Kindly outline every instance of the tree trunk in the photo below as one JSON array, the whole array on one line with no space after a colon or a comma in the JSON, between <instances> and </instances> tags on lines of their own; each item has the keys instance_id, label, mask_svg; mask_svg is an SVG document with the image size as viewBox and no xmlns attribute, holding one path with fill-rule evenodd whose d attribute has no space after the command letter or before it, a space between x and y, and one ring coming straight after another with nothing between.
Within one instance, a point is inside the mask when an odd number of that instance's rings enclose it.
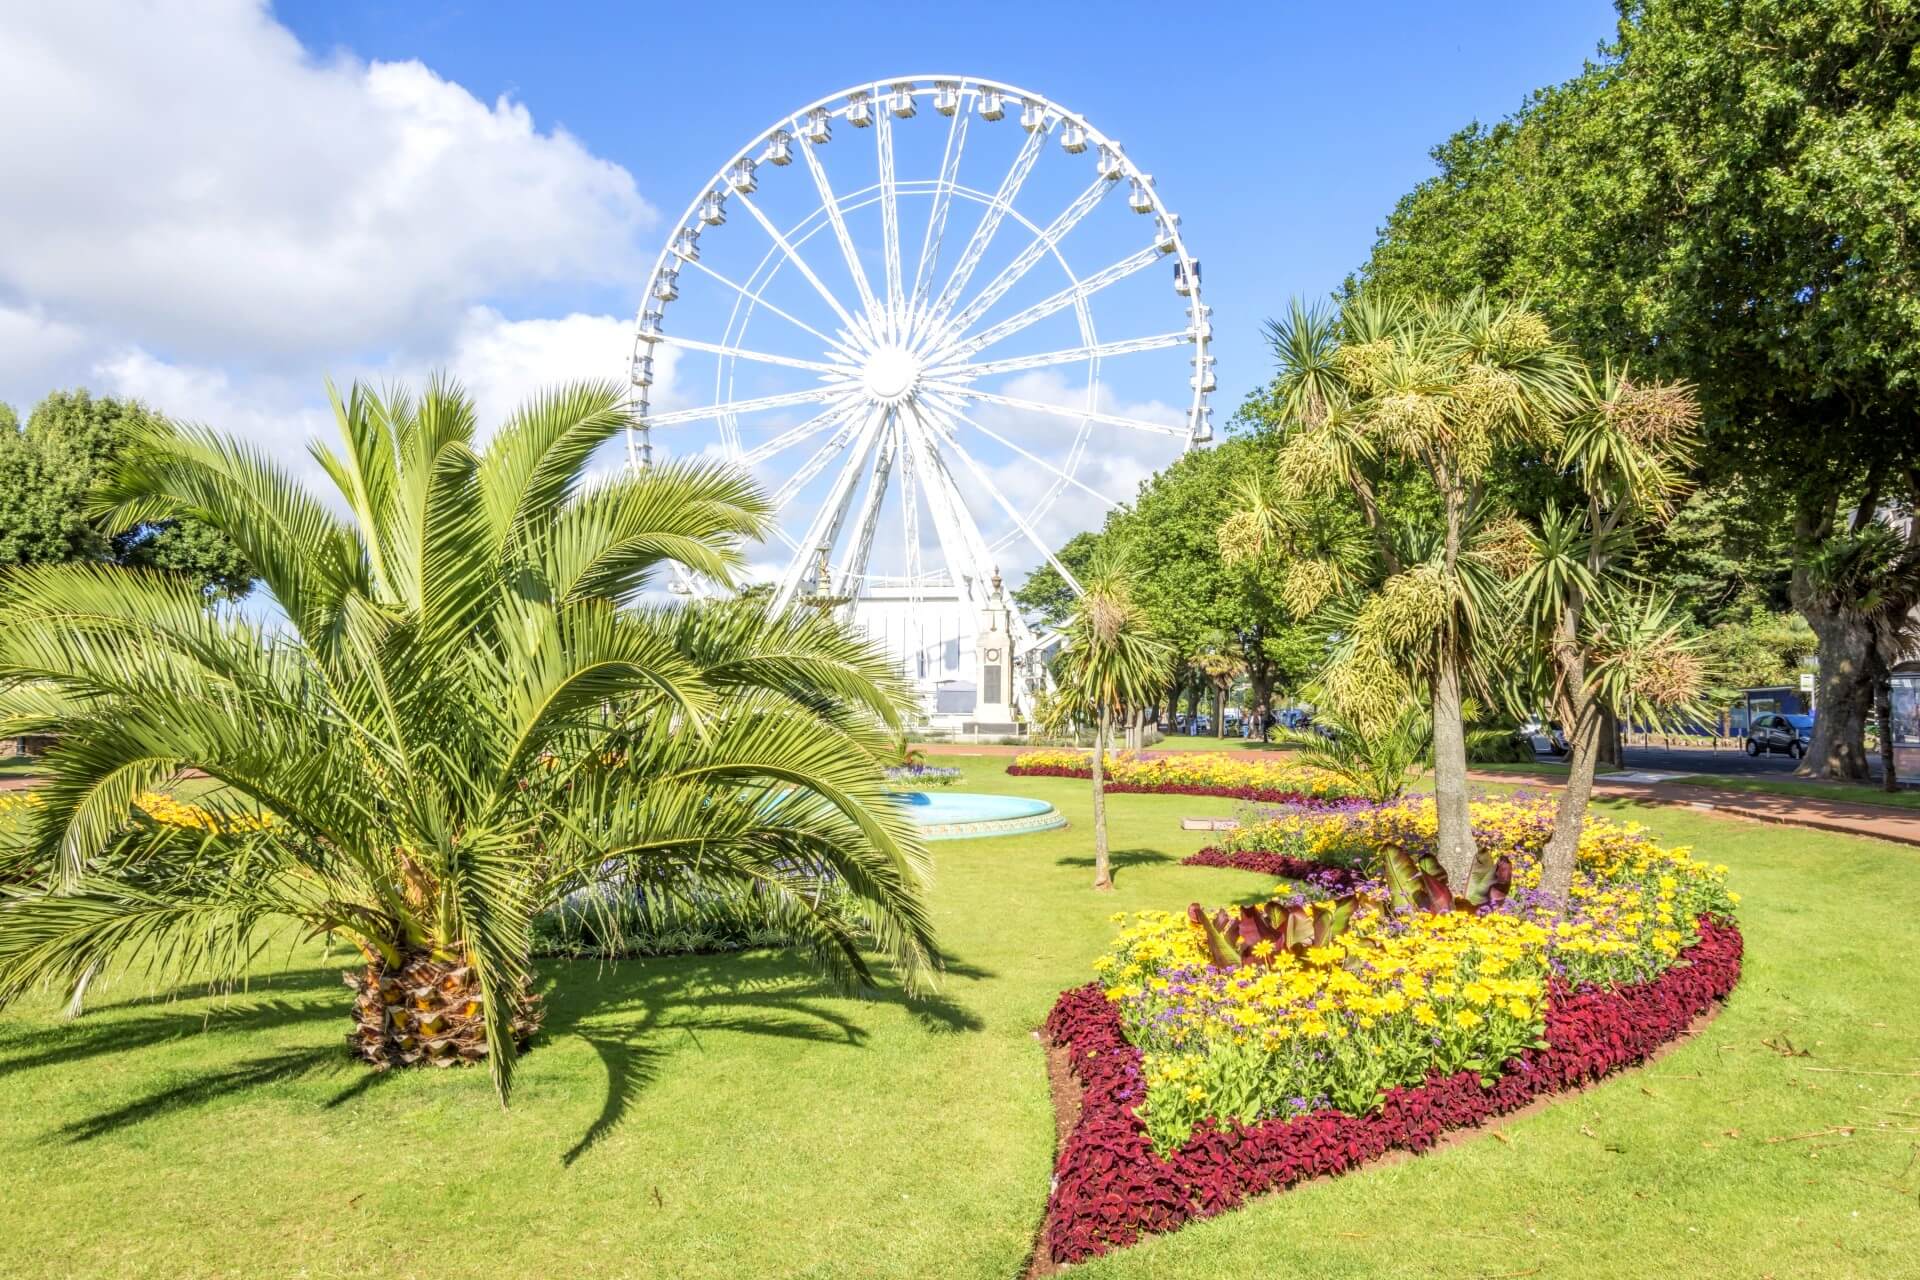
<instances>
[{"instance_id":1,"label":"tree trunk","mask_svg":"<svg viewBox=\"0 0 1920 1280\"><path fill-rule=\"evenodd\" d=\"M1895 755L1891 698L1891 681L1884 673L1876 681L1876 716L1878 729L1879 749L1882 766L1882 790L1889 793L1896 793L1899 789Z\"/></svg>"},{"instance_id":2,"label":"tree trunk","mask_svg":"<svg viewBox=\"0 0 1920 1280\"><path fill-rule=\"evenodd\" d=\"M1552 656L1558 681L1553 710L1565 725L1569 747L1569 779L1558 800L1552 831L1542 856L1541 894L1556 908L1564 909L1569 900L1579 844L1608 718L1587 691L1584 654L1578 644L1580 610L1584 603L1577 595L1573 602L1562 606L1556 626Z\"/></svg>"},{"instance_id":3,"label":"tree trunk","mask_svg":"<svg viewBox=\"0 0 1920 1280\"><path fill-rule=\"evenodd\" d=\"M357 993L354 1003L356 1027L347 1037L351 1052L378 1069L426 1064L445 1067L482 1061L489 1051L484 1015L484 1002L476 970L461 960L440 958L426 951L408 953L397 969L376 958L360 973L343 973L343 981ZM543 1014L536 996L529 990L520 993L510 1026L517 1046L523 1047L538 1028Z\"/></svg>"},{"instance_id":4,"label":"tree trunk","mask_svg":"<svg viewBox=\"0 0 1920 1280\"><path fill-rule=\"evenodd\" d=\"M1597 719L1593 753L1595 766L1616 770L1624 768L1623 753L1621 747L1621 726L1617 713L1611 706L1602 704L1595 709Z\"/></svg>"},{"instance_id":5,"label":"tree trunk","mask_svg":"<svg viewBox=\"0 0 1920 1280\"><path fill-rule=\"evenodd\" d=\"M1216 683L1215 688L1213 726L1215 738L1225 740L1225 719L1224 715L1229 687Z\"/></svg>"},{"instance_id":6,"label":"tree trunk","mask_svg":"<svg viewBox=\"0 0 1920 1280\"><path fill-rule=\"evenodd\" d=\"M1264 741L1266 727L1271 721L1270 706L1272 687L1272 678L1270 672L1262 671L1253 678L1250 699L1254 725L1258 726L1260 739Z\"/></svg>"},{"instance_id":7,"label":"tree trunk","mask_svg":"<svg viewBox=\"0 0 1920 1280\"><path fill-rule=\"evenodd\" d=\"M1092 763L1092 778L1095 856L1094 888L1098 891L1111 891L1114 887L1111 876L1104 799L1104 753L1111 710L1103 706L1099 712L1095 735L1095 746Z\"/></svg>"},{"instance_id":8,"label":"tree trunk","mask_svg":"<svg viewBox=\"0 0 1920 1280\"><path fill-rule=\"evenodd\" d=\"M1819 641L1818 698L1811 742L1797 772L1800 776L1864 782L1870 775L1864 739L1874 697L1873 637L1870 629L1845 615L1802 607Z\"/></svg>"},{"instance_id":9,"label":"tree trunk","mask_svg":"<svg viewBox=\"0 0 1920 1280\"><path fill-rule=\"evenodd\" d=\"M1171 734L1175 731L1179 700L1182 692L1182 686L1178 679L1173 679L1168 686L1164 706L1164 712L1160 722L1163 733Z\"/></svg>"},{"instance_id":10,"label":"tree trunk","mask_svg":"<svg viewBox=\"0 0 1920 1280\"><path fill-rule=\"evenodd\" d=\"M1466 753L1458 667L1451 654L1442 657L1434 680L1433 699L1433 741L1437 819L1437 857L1452 888L1459 892L1467 885L1477 854L1468 806Z\"/></svg>"}]
</instances>

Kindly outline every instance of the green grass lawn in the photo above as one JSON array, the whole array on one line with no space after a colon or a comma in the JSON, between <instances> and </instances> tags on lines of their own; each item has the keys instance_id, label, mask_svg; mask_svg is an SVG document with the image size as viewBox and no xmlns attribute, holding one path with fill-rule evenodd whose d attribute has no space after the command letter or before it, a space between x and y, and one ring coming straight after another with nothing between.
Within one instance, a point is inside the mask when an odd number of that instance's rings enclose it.
<instances>
[{"instance_id":1,"label":"green grass lawn","mask_svg":"<svg viewBox=\"0 0 1920 1280\"><path fill-rule=\"evenodd\" d=\"M39 773L41 768L41 761L35 757L9 756L0 759L0 780L31 777Z\"/></svg>"},{"instance_id":2,"label":"green grass lawn","mask_svg":"<svg viewBox=\"0 0 1920 1280\"><path fill-rule=\"evenodd\" d=\"M1876 786L1836 783L1803 779L1730 777L1711 775L1691 775L1672 780L1679 784L1774 795L1814 797L1841 802L1870 804L1906 808L1920 808L1920 791L1908 789L1892 793L1885 792Z\"/></svg>"},{"instance_id":3,"label":"green grass lawn","mask_svg":"<svg viewBox=\"0 0 1920 1280\"><path fill-rule=\"evenodd\" d=\"M0 1276L120 1276L1019 1277L1047 1196L1054 1132L1036 1026L1061 988L1085 981L1117 910L1225 900L1266 886L1259 876L1176 865L1207 836L1178 829L1181 816L1232 813L1230 801L1128 795L1111 797L1119 892L1092 894L1086 784L1002 776L1003 761L934 758L966 769L965 788L1046 796L1073 819L1066 831L939 845L935 911L953 969L937 999L841 999L780 953L550 966L549 1029L522 1063L512 1110L501 1111L479 1072L366 1074L345 1060L342 961L308 945L263 961L255 983L222 999L151 992L139 974L119 977L80 1022L60 1023L50 995L0 1017ZM1874 1128L1920 1130L1920 1021L1912 1016L1920 925L1907 903L1920 853L1896 846L1651 807L1632 811L1660 833L1732 865L1750 951L1745 981L1720 1019L1660 1063L1428 1156L1304 1187L1074 1270L1084 1277L1319 1276L1869 1276L1913 1274L1920 1251L1918 1135Z\"/></svg>"}]
</instances>

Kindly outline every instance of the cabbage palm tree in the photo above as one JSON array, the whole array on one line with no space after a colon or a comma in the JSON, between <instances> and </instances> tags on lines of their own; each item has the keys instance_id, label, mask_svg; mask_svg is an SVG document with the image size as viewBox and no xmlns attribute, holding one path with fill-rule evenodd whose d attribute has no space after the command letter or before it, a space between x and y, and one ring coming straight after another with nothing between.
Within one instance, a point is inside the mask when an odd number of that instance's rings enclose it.
<instances>
[{"instance_id":1,"label":"cabbage palm tree","mask_svg":"<svg viewBox=\"0 0 1920 1280\"><path fill-rule=\"evenodd\" d=\"M1067 645L1058 669L1061 688L1057 706L1081 710L1095 722L1095 740L1091 767L1095 834L1095 890L1113 890L1104 801L1104 756L1115 719L1129 709L1147 705L1164 689L1173 660L1173 647L1153 632L1146 613L1135 600L1130 577L1115 564L1098 564L1082 580L1083 591L1067 624Z\"/></svg>"},{"instance_id":2,"label":"cabbage palm tree","mask_svg":"<svg viewBox=\"0 0 1920 1280\"><path fill-rule=\"evenodd\" d=\"M770 616L752 603L664 607L639 600L666 561L725 580L769 510L744 477L700 465L595 479L590 460L627 422L619 386L570 386L527 404L482 446L468 398L439 382L417 398L359 389L333 402L342 440L312 454L337 491L332 503L310 493L260 450L202 429L156 425L109 478L100 502L129 521L193 516L234 540L287 620L278 631L206 609L190 581L73 564L12 571L0 580L0 733L58 732L41 803L5 858L37 884L0 895L0 1005L38 984L76 985L105 964L145 957L164 971L233 980L268 939L294 930L341 941L358 951L351 1049L376 1067L485 1061L504 1103L517 1053L538 1022L529 949L531 917L570 890L622 876L691 896L698 885L750 888L840 978L871 981L865 947L885 953L910 990L930 978L937 961L922 894L928 863L880 773L898 723L899 683L883 656L816 613ZM130 802L192 771L212 779L209 822L191 830L146 820ZM828 879L852 896L850 915L816 909Z\"/></svg>"},{"instance_id":3,"label":"cabbage palm tree","mask_svg":"<svg viewBox=\"0 0 1920 1280\"><path fill-rule=\"evenodd\" d=\"M1373 539L1378 591L1372 617L1390 630L1394 647L1420 654L1419 678L1431 705L1439 859L1453 885L1466 884L1477 858L1468 810L1463 702L1484 639L1477 634L1487 593L1474 564L1514 544L1504 517L1488 501L1487 483L1500 450L1551 444L1573 406L1576 362L1536 311L1473 294L1451 301L1421 301L1360 294L1333 311L1296 304L1289 316L1268 326L1279 367L1274 389L1285 435L1277 469L1283 492L1296 498L1352 498ZM1417 564L1404 549L1410 540L1420 547Z\"/></svg>"},{"instance_id":4,"label":"cabbage palm tree","mask_svg":"<svg viewBox=\"0 0 1920 1280\"><path fill-rule=\"evenodd\" d=\"M1684 385L1634 382L1623 369L1607 368L1596 377L1584 372L1578 380L1581 410L1572 417L1562 441L1559 465L1584 491L1585 505L1572 511L1551 506L1542 514L1524 570L1514 583L1516 599L1540 655L1547 704L1568 732L1569 779L1558 802L1553 832L1543 854L1542 893L1565 902L1603 740L1615 713L1654 723L1698 713L1704 669L1667 601L1634 589L1619 573L1617 562L1640 530L1669 519L1691 459L1699 413L1693 393Z\"/></svg>"}]
</instances>

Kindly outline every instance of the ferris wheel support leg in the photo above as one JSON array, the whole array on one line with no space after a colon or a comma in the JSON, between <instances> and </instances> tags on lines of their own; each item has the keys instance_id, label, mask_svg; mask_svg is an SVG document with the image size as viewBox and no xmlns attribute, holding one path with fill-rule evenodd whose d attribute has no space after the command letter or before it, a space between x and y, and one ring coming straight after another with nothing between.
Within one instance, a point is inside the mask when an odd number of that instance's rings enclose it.
<instances>
[{"instance_id":1,"label":"ferris wheel support leg","mask_svg":"<svg viewBox=\"0 0 1920 1280\"><path fill-rule=\"evenodd\" d=\"M856 481L886 417L885 410L875 409L861 430L850 456L836 476L826 501L816 514L775 591L772 606L777 613L793 602L808 569L823 546L830 550L844 520Z\"/></svg>"},{"instance_id":2,"label":"ferris wheel support leg","mask_svg":"<svg viewBox=\"0 0 1920 1280\"><path fill-rule=\"evenodd\" d=\"M866 575L883 500L898 451L899 424L896 417L892 417L873 455L873 459L855 528L855 539L848 559L842 564L835 587L836 594L852 596L856 586Z\"/></svg>"}]
</instances>

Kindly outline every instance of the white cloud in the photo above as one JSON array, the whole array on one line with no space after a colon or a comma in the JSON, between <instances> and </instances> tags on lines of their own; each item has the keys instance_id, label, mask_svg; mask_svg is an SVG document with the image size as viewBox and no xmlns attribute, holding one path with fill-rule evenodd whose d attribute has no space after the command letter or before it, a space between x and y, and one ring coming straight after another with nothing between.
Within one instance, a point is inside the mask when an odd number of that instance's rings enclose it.
<instances>
[{"instance_id":1,"label":"white cloud","mask_svg":"<svg viewBox=\"0 0 1920 1280\"><path fill-rule=\"evenodd\" d=\"M0 165L9 193L0 204L0 303L25 300L54 318L179 358L274 363L402 348L433 353L474 303L546 284L632 278L645 269L635 236L654 220L628 173L559 131L539 132L527 108L504 99L489 105L419 63L365 63L344 54L317 61L255 0L160 1L112 11L88 3L11 5L0 17Z\"/></svg>"}]
</instances>

